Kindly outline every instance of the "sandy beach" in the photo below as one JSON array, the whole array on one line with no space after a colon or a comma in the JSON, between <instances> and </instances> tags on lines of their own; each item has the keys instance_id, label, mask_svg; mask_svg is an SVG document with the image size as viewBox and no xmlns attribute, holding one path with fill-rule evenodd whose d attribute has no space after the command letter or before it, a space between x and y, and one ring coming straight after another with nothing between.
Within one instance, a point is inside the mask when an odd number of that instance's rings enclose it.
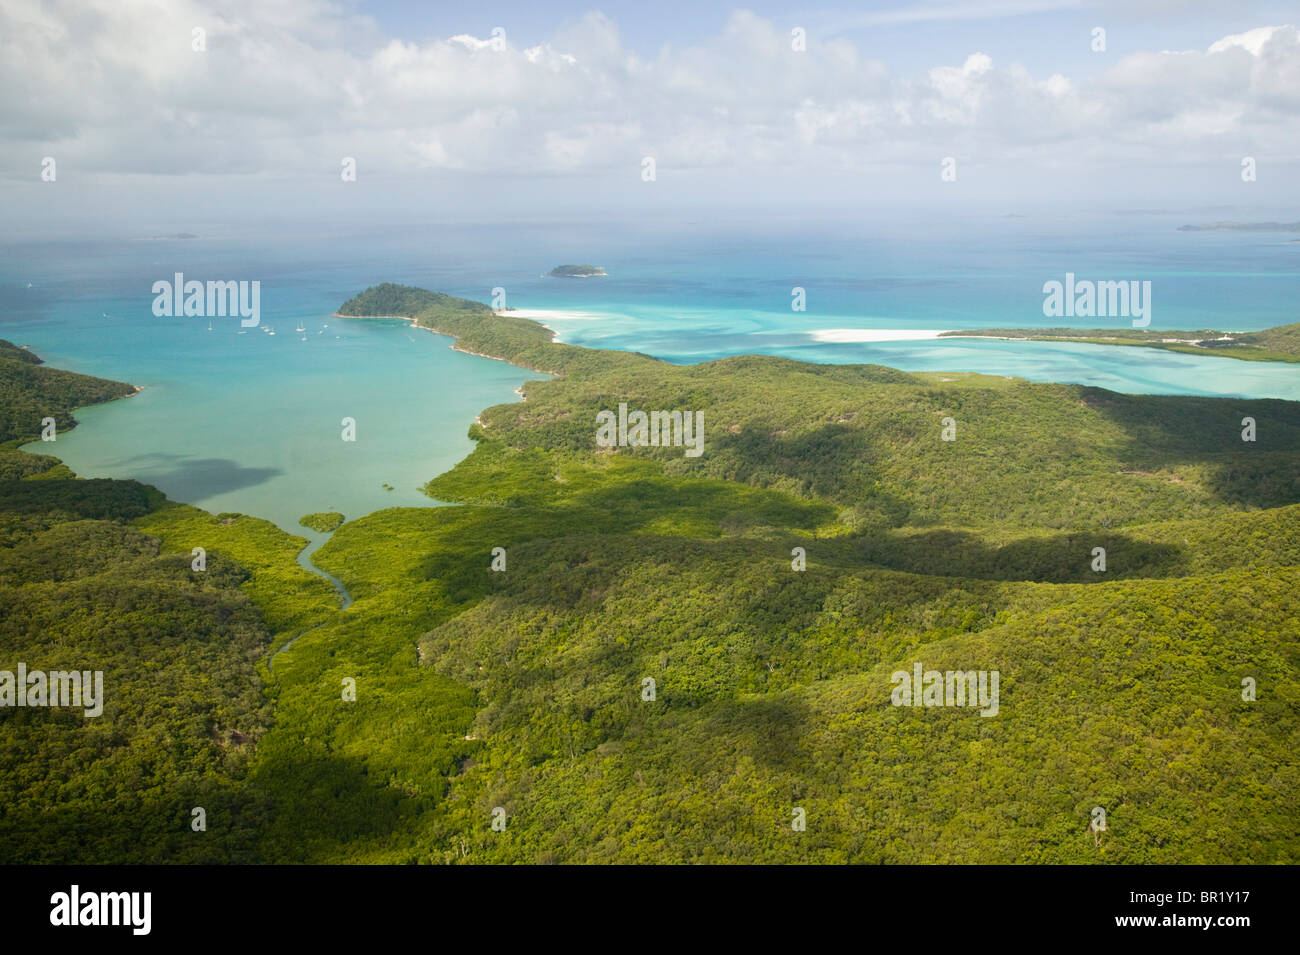
<instances>
[{"instance_id":1,"label":"sandy beach","mask_svg":"<svg viewBox=\"0 0 1300 955\"><path fill-rule=\"evenodd\" d=\"M541 321L548 319L567 320L596 320L610 316L598 313L550 309L520 309L512 308L498 314Z\"/></svg>"},{"instance_id":2,"label":"sandy beach","mask_svg":"<svg viewBox=\"0 0 1300 955\"><path fill-rule=\"evenodd\" d=\"M936 329L820 329L807 333L815 341L827 343L851 343L920 340L936 338L944 334L946 330Z\"/></svg>"},{"instance_id":3,"label":"sandy beach","mask_svg":"<svg viewBox=\"0 0 1300 955\"><path fill-rule=\"evenodd\" d=\"M526 308L520 309L512 308L498 314L505 316L525 318L535 321L552 332L554 343L564 343L551 321L590 321L612 317L607 314L577 311L553 309L532 309Z\"/></svg>"}]
</instances>

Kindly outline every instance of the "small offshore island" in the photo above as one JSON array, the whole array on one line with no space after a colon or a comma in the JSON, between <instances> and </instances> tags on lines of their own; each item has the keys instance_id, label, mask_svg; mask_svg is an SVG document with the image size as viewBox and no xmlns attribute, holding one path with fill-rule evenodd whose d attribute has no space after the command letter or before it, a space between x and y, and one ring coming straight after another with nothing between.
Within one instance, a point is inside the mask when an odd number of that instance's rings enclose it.
<instances>
[{"instance_id":1,"label":"small offshore island","mask_svg":"<svg viewBox=\"0 0 1300 955\"><path fill-rule=\"evenodd\" d=\"M598 277L608 275L601 267L588 264L568 264L557 266L547 274L553 277Z\"/></svg>"}]
</instances>

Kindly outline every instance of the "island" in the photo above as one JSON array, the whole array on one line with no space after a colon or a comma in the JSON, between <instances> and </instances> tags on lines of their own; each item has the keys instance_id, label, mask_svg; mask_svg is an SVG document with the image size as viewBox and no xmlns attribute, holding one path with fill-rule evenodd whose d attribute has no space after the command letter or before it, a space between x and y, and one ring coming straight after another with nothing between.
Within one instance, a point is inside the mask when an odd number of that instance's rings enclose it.
<instances>
[{"instance_id":1,"label":"island","mask_svg":"<svg viewBox=\"0 0 1300 955\"><path fill-rule=\"evenodd\" d=\"M1260 361L1300 362L1300 322L1253 332L1229 332L1213 330L1184 331L1117 328L1113 329L1031 328L1017 329L975 329L942 332L940 337L972 337L1035 341L1057 341L1109 345L1145 346L1186 353Z\"/></svg>"},{"instance_id":2,"label":"island","mask_svg":"<svg viewBox=\"0 0 1300 955\"><path fill-rule=\"evenodd\" d=\"M1235 231L1258 232L1280 231L1295 232L1300 231L1300 221L1291 223L1276 222L1272 221L1263 222L1218 221L1213 223L1199 224L1188 224L1178 227L1178 231L1188 232L1199 231Z\"/></svg>"},{"instance_id":3,"label":"island","mask_svg":"<svg viewBox=\"0 0 1300 955\"><path fill-rule=\"evenodd\" d=\"M548 274L553 277L590 277L607 276L606 272L600 267L588 264L568 264L558 266L552 269Z\"/></svg>"},{"instance_id":4,"label":"island","mask_svg":"<svg viewBox=\"0 0 1300 955\"><path fill-rule=\"evenodd\" d=\"M298 520L300 525L322 533L331 533L344 523L345 518L343 514L338 512L314 512L305 515Z\"/></svg>"}]
</instances>

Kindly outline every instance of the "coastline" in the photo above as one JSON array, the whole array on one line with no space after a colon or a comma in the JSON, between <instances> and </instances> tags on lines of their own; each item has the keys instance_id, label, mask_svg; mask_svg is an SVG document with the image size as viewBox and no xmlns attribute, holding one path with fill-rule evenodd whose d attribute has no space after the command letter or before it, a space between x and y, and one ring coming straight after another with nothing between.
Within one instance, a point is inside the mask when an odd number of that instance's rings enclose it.
<instances>
[{"instance_id":1,"label":"coastline","mask_svg":"<svg viewBox=\"0 0 1300 955\"><path fill-rule=\"evenodd\" d=\"M546 335L545 343L523 333L523 340L485 336L453 315L444 321L439 313L427 313L420 309L421 314L445 328L422 325L411 315L339 315L344 318L393 317L453 338L452 348L481 357L503 360L514 366L559 378L576 350L591 350L591 346L576 346L559 340L553 328L538 319L549 317L593 319L607 315L564 310L512 309L489 313L500 320L519 319ZM1271 368L1260 382L1251 377L1245 387L1233 388L1199 386L1188 390L1166 381L1178 378L1176 372L1153 381L1144 379L1141 387L1115 388L1122 382L1102 380L1091 384L1128 394L1193 394L1213 398L1232 397L1300 400L1290 371L1300 356L1288 358L1275 354L1247 354L1213 350L1197 346L1154 342L1146 346L1191 359L1234 358L1232 364ZM929 346L939 344L942 338L982 338L1009 343L1047 341L1067 346L1109 343L1094 341L1027 337L1020 329L859 329L836 327L800 331L807 341L823 347L922 342ZM1045 381L1045 377L1024 377L1013 361L1007 367L973 372L1029 381ZM472 341L479 352L461 345L462 335ZM542 356L544 351L553 351L557 359L554 364ZM951 371L951 367L927 367L912 370ZM638 352L625 352L660 361L664 359ZM1072 377L1063 383L1090 383ZM855 364L842 358L831 363ZM1165 335L1178 334L1181 330L1170 329ZM1181 369L1191 375L1200 371ZM1113 344L1130 344L1122 339ZM1123 368L1118 373L1125 383ZM1023 332L1044 331L1030 328ZM552 367L536 367L544 363Z\"/></svg>"},{"instance_id":2,"label":"coastline","mask_svg":"<svg viewBox=\"0 0 1300 955\"><path fill-rule=\"evenodd\" d=\"M516 368L538 374L556 376L556 373L515 363L502 356L478 352L460 346L458 337L438 329L422 325L412 316L395 315L357 316L343 315L336 312L331 317L342 319L364 319L383 318L406 320L410 327L428 331L434 334L452 338L452 344L448 346L451 350L476 357L503 362ZM520 397L521 403L528 400L523 384L513 390ZM475 419L475 424L484 427L480 413ZM552 333L552 342L557 343L553 330L539 322Z\"/></svg>"},{"instance_id":3,"label":"coastline","mask_svg":"<svg viewBox=\"0 0 1300 955\"><path fill-rule=\"evenodd\" d=\"M520 369L538 374L558 376L558 373L517 363L503 356L474 351L459 345L459 336L440 329L419 324L416 317L404 315L345 315L335 312L330 317L341 319L361 320L380 319L400 319L408 322L409 326L453 339L450 349L461 353L491 360L500 361ZM537 321L532 315L519 313L529 311L541 314L540 310L511 310L507 315ZM562 344L556 337L553 329L540 322L536 322L551 333L552 344ZM514 392L520 394L522 399L526 400L521 387ZM551 313L555 314L570 314L568 313Z\"/></svg>"},{"instance_id":4,"label":"coastline","mask_svg":"<svg viewBox=\"0 0 1300 955\"><path fill-rule=\"evenodd\" d=\"M536 322L551 333L553 344L566 344L560 336L558 331L546 321L558 319L570 321L593 321L608 317L602 313L587 312L563 309L512 308L500 313L507 316L523 318Z\"/></svg>"},{"instance_id":5,"label":"coastline","mask_svg":"<svg viewBox=\"0 0 1300 955\"><path fill-rule=\"evenodd\" d=\"M874 342L934 340L946 335L952 335L950 331L938 329L876 329L829 328L815 330L805 333L816 342L830 344L867 343Z\"/></svg>"},{"instance_id":6,"label":"coastline","mask_svg":"<svg viewBox=\"0 0 1300 955\"><path fill-rule=\"evenodd\" d=\"M131 385L132 389L130 392L111 398L89 404L73 406L68 413L72 415L73 422L71 426L63 430L63 434L69 434L81 426L81 422L76 418L76 412L86 408L91 408L110 404L119 400L129 399L139 394L144 390L144 386ZM40 441L40 437L37 435L14 445L15 449L30 454L44 454L47 452L36 450L26 451L27 446Z\"/></svg>"},{"instance_id":7,"label":"coastline","mask_svg":"<svg viewBox=\"0 0 1300 955\"><path fill-rule=\"evenodd\" d=\"M304 537L295 520L303 509L325 509L336 504L359 517L396 507L427 507L436 503L422 489L426 482L457 465L473 447L471 442L461 452L460 443L477 414L494 405L527 400L526 383L544 377L546 372L510 362L494 347L469 339L465 348L450 334L450 350L501 361L511 368L495 370L430 353L413 350L403 358L402 369L412 364L447 369L450 362L468 368L446 372L472 400L462 398L434 416L447 421L428 432L434 436L431 450L395 457L393 467L402 479L361 468L365 477L355 479L361 490L347 490L343 504L336 501L337 490L330 481L314 482L306 473L298 483L305 493L324 495L310 508L299 507L289 499L300 494L295 486L279 485L268 491L269 480L242 483L245 474L259 476L273 469L261 461L233 454L228 461L209 461L202 448L186 447L186 460L210 467L215 472L208 486L199 487L179 469L166 466L105 463L104 443L99 440L105 421L109 429L136 430L131 446L151 442L153 447L139 453L160 450L158 435L139 430L138 422L164 416L175 395L160 405L156 400L130 414L110 414L87 421L86 408L141 394L148 387L127 381L110 399L72 408L73 426L60 429L60 446L33 444L39 435L27 435L22 451L56 456L82 476L129 479L157 487L168 500L213 513L232 512L264 520L295 537ZM301 452L290 446L289 461L269 477L279 478L302 471ZM64 434L87 429L91 430L77 447L61 447ZM438 334L447 334L398 313L390 317ZM399 486L400 495L390 495L374 486L381 478ZM396 337L396 325L388 325L383 337ZM486 381L483 392L478 391L477 380Z\"/></svg>"},{"instance_id":8,"label":"coastline","mask_svg":"<svg viewBox=\"0 0 1300 955\"><path fill-rule=\"evenodd\" d=\"M1244 349L1206 347L1203 342L1222 342L1227 346L1240 343L1227 332L1223 338L1209 339L1200 337L1148 339L1115 337L1101 337L1031 334L1037 330L1031 328L1021 335L1004 335L982 334L977 330L958 330L941 333L946 338L983 339L998 341L1081 344L1104 346L1131 346L1152 348L1200 357L1218 357L1250 362L1300 363L1300 357L1262 347L1249 345ZM1251 331L1237 334L1253 334Z\"/></svg>"}]
</instances>

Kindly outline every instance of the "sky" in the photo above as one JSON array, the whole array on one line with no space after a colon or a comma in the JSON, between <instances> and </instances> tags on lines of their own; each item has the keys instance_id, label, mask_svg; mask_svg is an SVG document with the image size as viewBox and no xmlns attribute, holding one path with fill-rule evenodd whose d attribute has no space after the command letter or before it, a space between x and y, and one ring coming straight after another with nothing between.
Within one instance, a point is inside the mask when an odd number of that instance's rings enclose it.
<instances>
[{"instance_id":1,"label":"sky","mask_svg":"<svg viewBox=\"0 0 1300 955\"><path fill-rule=\"evenodd\" d=\"M681 210L774 203L796 208L1084 203L1231 208L1286 215L1300 207L1300 25L1295 4L1186 0L935 0L918 3L733 4L687 0L436 4L349 0L0 0L0 229L13 237L44 228L137 221L175 225L220 215L381 220L444 215L500 221L546 215L680 214Z\"/></svg>"}]
</instances>

